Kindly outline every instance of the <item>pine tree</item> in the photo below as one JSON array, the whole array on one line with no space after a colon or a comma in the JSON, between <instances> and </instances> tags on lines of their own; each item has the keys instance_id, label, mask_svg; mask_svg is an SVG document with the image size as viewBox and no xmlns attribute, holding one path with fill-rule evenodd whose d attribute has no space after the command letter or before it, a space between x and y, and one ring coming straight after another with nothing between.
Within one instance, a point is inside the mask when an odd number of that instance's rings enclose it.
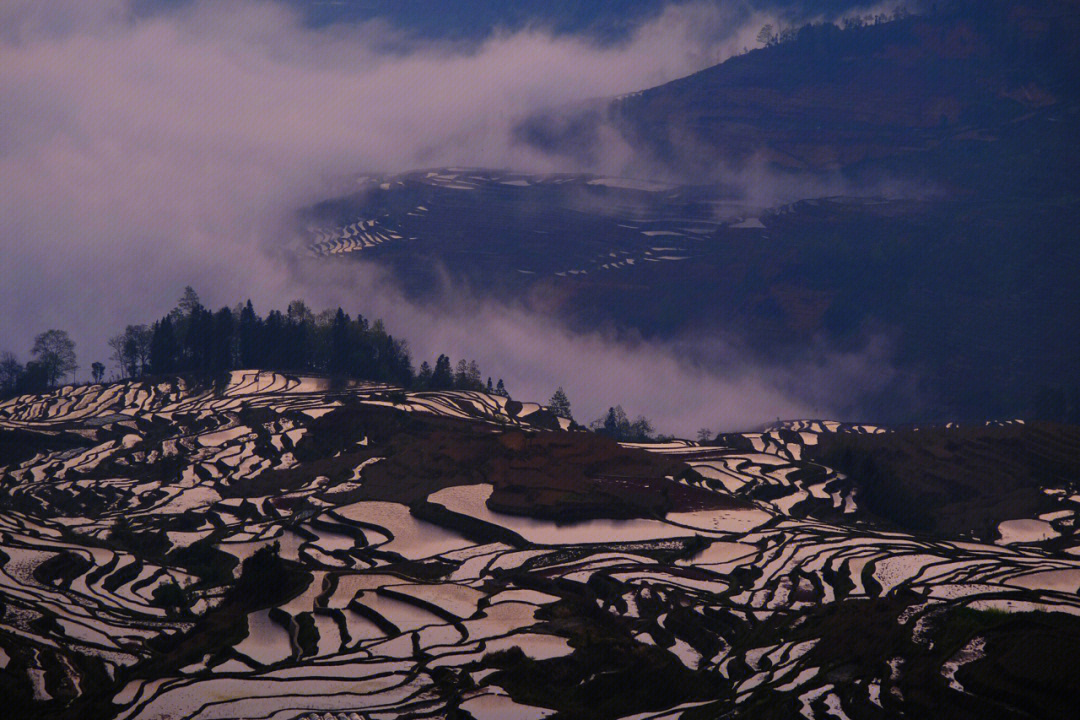
<instances>
[{"instance_id":1,"label":"pine tree","mask_svg":"<svg viewBox=\"0 0 1080 720\"><path fill-rule=\"evenodd\" d=\"M604 433L613 438L620 438L628 421L625 412L622 407L619 405L609 409L603 423L603 429Z\"/></svg>"},{"instance_id":2,"label":"pine tree","mask_svg":"<svg viewBox=\"0 0 1080 720\"><path fill-rule=\"evenodd\" d=\"M201 308L201 303L200 298L191 286L185 286L183 293L174 312L184 317L190 317L196 308Z\"/></svg>"},{"instance_id":3,"label":"pine tree","mask_svg":"<svg viewBox=\"0 0 1080 720\"><path fill-rule=\"evenodd\" d=\"M467 361L463 358L457 363L456 370L454 377L454 388L460 390L469 390L469 377Z\"/></svg>"},{"instance_id":4,"label":"pine tree","mask_svg":"<svg viewBox=\"0 0 1080 720\"><path fill-rule=\"evenodd\" d=\"M431 367L427 361L423 361L416 378L416 383L419 389L424 390L428 389L431 386L433 373Z\"/></svg>"},{"instance_id":5,"label":"pine tree","mask_svg":"<svg viewBox=\"0 0 1080 720\"><path fill-rule=\"evenodd\" d=\"M155 374L166 374L174 372L178 369L177 364L179 347L175 336L172 315L168 315L160 321L154 324L152 332L149 363L151 372Z\"/></svg>"},{"instance_id":6,"label":"pine tree","mask_svg":"<svg viewBox=\"0 0 1080 720\"><path fill-rule=\"evenodd\" d=\"M339 307L334 317L330 330L330 352L327 369L331 375L345 375L349 369L351 352L350 323L349 316Z\"/></svg>"},{"instance_id":7,"label":"pine tree","mask_svg":"<svg viewBox=\"0 0 1080 720\"><path fill-rule=\"evenodd\" d=\"M499 396L505 397L509 398L509 394L506 389L502 378L499 378L495 389L495 394Z\"/></svg>"},{"instance_id":8,"label":"pine tree","mask_svg":"<svg viewBox=\"0 0 1080 720\"><path fill-rule=\"evenodd\" d=\"M211 372L213 348L213 314L201 306L195 306L187 319L187 324L182 343L183 351L183 361L179 370L193 372L205 375Z\"/></svg>"},{"instance_id":9,"label":"pine tree","mask_svg":"<svg viewBox=\"0 0 1080 720\"><path fill-rule=\"evenodd\" d=\"M250 298L239 314L238 341L239 361L242 368L255 368L265 363L260 344L260 329L261 321L255 312Z\"/></svg>"},{"instance_id":10,"label":"pine tree","mask_svg":"<svg viewBox=\"0 0 1080 720\"><path fill-rule=\"evenodd\" d=\"M212 374L219 375L231 371L235 366L236 345L235 340L235 324L232 312L228 307L223 307L213 315L212 327L210 338L209 369Z\"/></svg>"},{"instance_id":11,"label":"pine tree","mask_svg":"<svg viewBox=\"0 0 1080 720\"><path fill-rule=\"evenodd\" d=\"M266 369L279 370L286 369L285 338L285 317L279 310L271 310L268 315L263 330L263 364Z\"/></svg>"},{"instance_id":12,"label":"pine tree","mask_svg":"<svg viewBox=\"0 0 1080 720\"><path fill-rule=\"evenodd\" d=\"M548 403L549 408L556 416L572 420L571 408L569 400L562 387L560 386L551 397Z\"/></svg>"},{"instance_id":13,"label":"pine tree","mask_svg":"<svg viewBox=\"0 0 1080 720\"><path fill-rule=\"evenodd\" d=\"M449 358L445 355L439 355L436 362L431 381L431 389L436 390L444 390L452 388L453 384L453 377Z\"/></svg>"}]
</instances>

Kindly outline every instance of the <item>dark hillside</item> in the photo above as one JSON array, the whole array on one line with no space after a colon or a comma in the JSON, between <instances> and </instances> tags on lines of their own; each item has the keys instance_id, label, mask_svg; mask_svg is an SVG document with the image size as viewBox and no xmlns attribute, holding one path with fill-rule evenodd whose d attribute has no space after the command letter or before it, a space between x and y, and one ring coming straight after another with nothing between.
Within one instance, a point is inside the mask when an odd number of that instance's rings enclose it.
<instances>
[{"instance_id":1,"label":"dark hillside","mask_svg":"<svg viewBox=\"0 0 1080 720\"><path fill-rule=\"evenodd\" d=\"M596 133L600 123L610 123L644 156L680 176L710 177L718 164L737 168L752 162L787 170L816 172L844 169L865 180L880 172L901 172L913 178L936 180L962 191L1041 193L1076 189L1078 83L1077 70L1080 65L1080 10L1075 2L965 4L948 11L843 30L831 24L803 27L794 39L747 53L687 77L581 111L576 120L538 115L518 128L521 139L553 151L590 145L581 138ZM1037 162L1011 163L1017 156L1037 157Z\"/></svg>"},{"instance_id":2,"label":"dark hillside","mask_svg":"<svg viewBox=\"0 0 1080 720\"><path fill-rule=\"evenodd\" d=\"M849 476L859 489L859 496L868 511L909 531L957 534L969 532L984 540L994 540L998 523L1014 518L1031 517L1057 508L1044 488L1080 488L1080 427L1050 423L1035 423L988 427L930 428L877 435L838 434L822 436L819 446L808 446L807 454Z\"/></svg>"}]
</instances>

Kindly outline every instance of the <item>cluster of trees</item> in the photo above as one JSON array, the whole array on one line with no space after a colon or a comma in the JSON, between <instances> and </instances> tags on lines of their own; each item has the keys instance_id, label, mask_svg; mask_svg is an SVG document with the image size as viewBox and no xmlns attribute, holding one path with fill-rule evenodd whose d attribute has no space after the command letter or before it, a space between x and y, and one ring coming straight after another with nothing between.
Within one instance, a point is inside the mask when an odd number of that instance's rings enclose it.
<instances>
[{"instance_id":1,"label":"cluster of trees","mask_svg":"<svg viewBox=\"0 0 1080 720\"><path fill-rule=\"evenodd\" d=\"M622 442L646 442L657 439L651 422L643 416L638 416L633 422L629 419L621 405L617 405L607 411L606 415L592 422L589 427L590 430Z\"/></svg>"},{"instance_id":2,"label":"cluster of trees","mask_svg":"<svg viewBox=\"0 0 1080 720\"><path fill-rule=\"evenodd\" d=\"M116 377L134 379L151 375L192 374L213 380L234 369L255 368L292 373L315 373L389 383L415 390L470 390L510 397L502 378L483 381L478 362L461 359L454 365L446 354L439 354L433 366L425 361L414 371L406 343L389 335L380 319L370 323L361 315L352 318L341 309L314 314L302 300L292 301L285 312L273 310L264 318L256 313L250 300L232 309L224 307L214 312L203 306L196 292L188 286L174 309L152 325L130 325L108 341ZM0 356L0 396L46 392L78 367L73 342L65 331L49 330L36 337L32 352L34 359L23 366L10 351ZM652 435L652 426L643 416L631 423L620 405L592 424L591 428L622 441L648 440ZM562 386L549 399L548 406L554 415L573 421L570 402ZM102 382L106 367L102 362L91 363L92 381Z\"/></svg>"},{"instance_id":3,"label":"cluster of trees","mask_svg":"<svg viewBox=\"0 0 1080 720\"><path fill-rule=\"evenodd\" d=\"M440 390L453 389L482 391L505 397L509 396L501 377L494 386L491 377L487 378L486 386L481 380L481 373L475 360L470 362L460 359L453 371L449 356L440 353L433 368L424 360L411 385L414 389Z\"/></svg>"},{"instance_id":4,"label":"cluster of trees","mask_svg":"<svg viewBox=\"0 0 1080 720\"><path fill-rule=\"evenodd\" d=\"M255 367L294 373L317 372L343 377L355 377L408 385L413 377L407 346L387 333L381 321L370 323L360 315L353 319L341 309L315 314L301 301L292 301L285 312L273 310L264 318L256 313L250 301L233 309L223 307L216 311L204 307L194 290L188 286L175 309L150 326L132 325L108 341L117 367L125 377L186 373L207 377L218 377L234 369Z\"/></svg>"},{"instance_id":5,"label":"cluster of trees","mask_svg":"<svg viewBox=\"0 0 1080 720\"><path fill-rule=\"evenodd\" d=\"M895 8L891 14L883 13L869 14L861 16L855 16L844 18L841 24L845 30L886 23L907 18L910 14L906 7L901 6Z\"/></svg>"},{"instance_id":6,"label":"cluster of trees","mask_svg":"<svg viewBox=\"0 0 1080 720\"><path fill-rule=\"evenodd\" d=\"M0 395L6 395L43 392L56 385L59 380L75 372L78 368L75 351L75 344L65 331L52 329L44 332L36 336L31 352L33 359L22 365L13 353L5 352L0 358ZM95 362L93 369L94 373L99 371Z\"/></svg>"},{"instance_id":7,"label":"cluster of trees","mask_svg":"<svg viewBox=\"0 0 1080 720\"><path fill-rule=\"evenodd\" d=\"M799 27L793 26L783 27L778 24L775 28L771 23L763 26L756 39L759 44L769 47L783 43L794 41L805 28L813 28L813 24L807 24ZM881 12L862 16L855 16L844 18L841 23L842 29L847 30L904 19L910 15L909 11L903 6L897 6L891 14Z\"/></svg>"},{"instance_id":8,"label":"cluster of trees","mask_svg":"<svg viewBox=\"0 0 1080 720\"><path fill-rule=\"evenodd\" d=\"M407 344L388 333L381 319L370 322L360 314L353 318L341 309L314 314L302 300L293 301L284 312L273 309L265 318L256 313L250 301L234 308L223 307L215 312L203 306L196 292L188 286L174 309L152 325L130 325L109 340L115 377L133 379L151 375L190 374L213 380L234 369L255 368L300 374L311 373L389 383L416 390L477 390L510 397L502 379L483 381L478 363L461 360L454 366L448 356L440 353L432 367L426 361L414 372ZM78 368L73 342L64 330L49 330L37 336L32 351L33 359L24 365L9 351L0 356L0 396L45 392ZM92 381L102 382L106 368L102 362L91 363Z\"/></svg>"},{"instance_id":9,"label":"cluster of trees","mask_svg":"<svg viewBox=\"0 0 1080 720\"><path fill-rule=\"evenodd\" d=\"M116 377L134 379L150 375L191 374L214 380L234 369L255 368L292 373L315 373L389 383L416 390L472 390L510 397L503 380L483 379L478 362L461 359L454 365L447 354L439 354L433 366L425 360L415 372L406 343L388 334L381 319L370 323L361 315L352 318L341 309L314 314L302 300L293 301L284 312L272 310L265 318L256 313L250 300L232 309L224 307L214 312L204 306L193 288L187 287L175 308L152 325L130 325L108 341ZM65 331L49 330L36 337L32 352L34 359L23 366L11 352L0 355L0 395L46 392L78 368L74 343ZM653 430L644 417L630 423L621 407L609 409L608 418L593 423L604 433L623 440L645 439ZM548 406L556 416L573 420L570 402L562 386L550 398ZM102 362L91 363L92 381L101 383L106 369Z\"/></svg>"},{"instance_id":10,"label":"cluster of trees","mask_svg":"<svg viewBox=\"0 0 1080 720\"><path fill-rule=\"evenodd\" d=\"M485 390L507 395L503 381L482 383L478 363L459 360L455 371L448 356L440 353L433 368L426 361L414 372L407 344L388 333L381 319L370 322L360 314L353 318L341 308L314 314L302 300L291 301L286 311L273 310L264 318L255 311L251 301L231 309L226 306L214 312L203 306L196 292L187 286L176 308L152 325L130 325L108 342L121 375L131 378L150 375L185 373L217 378L233 369L256 368L293 373L320 373L339 378L354 378L393 384L414 389L452 389Z\"/></svg>"}]
</instances>

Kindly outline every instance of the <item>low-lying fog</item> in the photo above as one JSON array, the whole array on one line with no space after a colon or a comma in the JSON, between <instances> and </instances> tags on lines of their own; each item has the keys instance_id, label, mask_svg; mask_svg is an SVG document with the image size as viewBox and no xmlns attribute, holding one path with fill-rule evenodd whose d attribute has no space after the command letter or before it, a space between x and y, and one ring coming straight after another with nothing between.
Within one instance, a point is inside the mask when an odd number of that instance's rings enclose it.
<instances>
[{"instance_id":1,"label":"low-lying fog","mask_svg":"<svg viewBox=\"0 0 1080 720\"><path fill-rule=\"evenodd\" d=\"M81 366L109 358L104 340L129 323L149 322L165 313L189 283L215 308L251 297L262 312L302 296L315 308L333 304L387 319L390 330L409 339L417 364L438 352L478 359L486 373L503 377L516 396L544 401L559 384L567 389L579 420L590 420L615 403L650 417L661 431L691 433L700 426L729 430L783 417L858 412L859 396L891 378L887 342L878 342L856 357L817 347L801 359L765 366L738 353L736 340L695 339L718 363L690 362L680 344L636 345L599 335L573 336L553 322L515 308L475 304L467 298L439 310L412 307L371 275L317 269L281 249L294 211L339 187L340 179L362 171L388 172L452 164L544 171L593 170L617 175L629 160L629 150L615 137L607 137L597 165L583 169L514 144L510 127L532 111L649 87L700 69L749 46L770 14L749 10L746 3L678 4L647 21L621 42L600 44L586 36L554 35L542 28L496 33L479 43L420 39L380 22L310 28L289 8L269 2L188 3L150 14L123 0L44 3L16 0L0 7L0 239L0 348L25 357L35 334L49 328L66 329L75 338ZM767 192L770 179L755 176L754 182Z\"/></svg>"}]
</instances>

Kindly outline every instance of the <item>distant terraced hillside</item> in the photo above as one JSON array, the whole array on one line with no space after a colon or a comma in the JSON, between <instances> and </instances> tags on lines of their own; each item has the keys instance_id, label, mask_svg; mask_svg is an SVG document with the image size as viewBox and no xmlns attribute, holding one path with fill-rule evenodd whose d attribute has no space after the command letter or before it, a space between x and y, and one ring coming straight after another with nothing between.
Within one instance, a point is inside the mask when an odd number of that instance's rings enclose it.
<instances>
[{"instance_id":1,"label":"distant terraced hillside","mask_svg":"<svg viewBox=\"0 0 1080 720\"><path fill-rule=\"evenodd\" d=\"M0 402L0 686L13 716L56 718L218 718L535 717L598 718L827 717L1071 717L1080 683L1070 657L1080 636L1080 542L1075 534L1080 488L1027 461L1044 502L1036 516L999 516L999 539L913 534L882 526L864 506L864 479L835 471L820 459L832 443L906 437L883 428L812 421L787 423L758 433L724 435L711 445L682 442L624 446L568 427L540 406L467 391L413 393L371 384L332 389L323 380L244 370L220 388L200 388L181 379L78 387ZM1030 437L1024 424L963 431L1003 442ZM1057 461L1041 429L1029 440L1035 457Z\"/></svg>"},{"instance_id":2,"label":"distant terraced hillside","mask_svg":"<svg viewBox=\"0 0 1080 720\"><path fill-rule=\"evenodd\" d=\"M817 198L766 208L749 205L724 186L680 186L588 175L535 175L465 168L448 168L364 179L356 192L310 207L299 221L309 250L331 262L365 261L383 267L413 301L440 306L463 291L522 305L588 333L602 326L650 339L703 343L733 339L766 365L781 357L811 355L823 346L842 352L859 352L874 337L889 344L894 381L869 397L855 398L866 416L890 423L1017 416L1077 420L1052 413L1039 398L1073 392L1080 327L1066 320L1080 313L1080 245L1074 242L1080 207L1070 201L906 200L859 197Z\"/></svg>"}]
</instances>

